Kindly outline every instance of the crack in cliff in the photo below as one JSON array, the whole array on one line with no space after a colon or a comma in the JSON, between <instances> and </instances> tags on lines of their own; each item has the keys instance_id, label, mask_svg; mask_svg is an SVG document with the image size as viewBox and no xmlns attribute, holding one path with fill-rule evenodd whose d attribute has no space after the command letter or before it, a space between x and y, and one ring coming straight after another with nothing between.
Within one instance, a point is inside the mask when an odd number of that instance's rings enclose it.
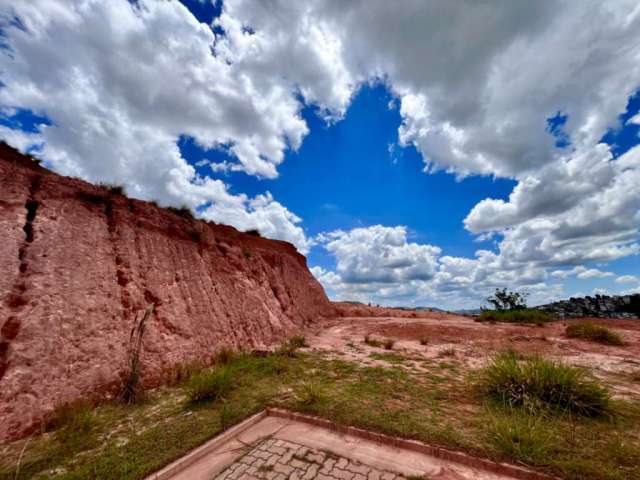
<instances>
[{"instance_id":1,"label":"crack in cliff","mask_svg":"<svg viewBox=\"0 0 640 480\"><path fill-rule=\"evenodd\" d=\"M19 273L17 279L5 300L5 304L12 310L19 310L28 304L28 300L24 295L27 289L26 282L26 278L28 275L28 252L29 246L34 242L34 223L40 203L35 197L41 183L41 178L37 176L32 179L29 190L28 196L24 207L26 211L25 220L23 227L25 238L18 250L19 268ZM0 381L4 376L9 364L8 360L9 348L11 343L20 332L21 322L17 316L11 315L5 322L0 330Z\"/></svg>"},{"instance_id":2,"label":"crack in cliff","mask_svg":"<svg viewBox=\"0 0 640 480\"><path fill-rule=\"evenodd\" d=\"M118 244L117 223L112 199L108 197L104 197L102 202L104 206L104 214L106 219L108 235L112 248L116 273L116 281L120 290L120 296L121 304L125 317L128 312L131 312L136 309L131 304L131 297L127 287L129 280L122 257L119 252Z\"/></svg>"}]
</instances>

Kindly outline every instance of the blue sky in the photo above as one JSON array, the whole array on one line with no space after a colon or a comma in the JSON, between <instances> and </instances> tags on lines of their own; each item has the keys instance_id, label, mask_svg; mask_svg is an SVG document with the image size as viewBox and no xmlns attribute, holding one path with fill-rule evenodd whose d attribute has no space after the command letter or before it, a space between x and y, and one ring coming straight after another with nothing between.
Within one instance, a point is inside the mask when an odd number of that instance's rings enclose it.
<instances>
[{"instance_id":1,"label":"blue sky","mask_svg":"<svg viewBox=\"0 0 640 480\"><path fill-rule=\"evenodd\" d=\"M631 2L589 9L594 22L586 23L584 5L547 0L530 4L488 2L465 6L434 1L374 2L366 6L315 0L303 4L278 2L266 6L252 0L159 2L116 0L107 3L50 1L8 6L0 15L0 139L41 157L53 170L92 181L124 184L129 195L170 205L187 205L203 218L246 229L257 228L266 236L291 242L308 257L309 266L332 298L401 305L433 305L448 309L477 307L494 288L504 286L530 292L532 304L579 294L635 292L640 289L640 140L640 20Z\"/></svg>"}]
</instances>

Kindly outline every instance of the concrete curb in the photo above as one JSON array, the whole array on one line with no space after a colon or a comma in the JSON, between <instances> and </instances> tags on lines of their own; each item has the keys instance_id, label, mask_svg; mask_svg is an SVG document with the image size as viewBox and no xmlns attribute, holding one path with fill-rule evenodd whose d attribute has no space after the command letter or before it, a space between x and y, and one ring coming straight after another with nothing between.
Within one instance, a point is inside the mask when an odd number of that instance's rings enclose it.
<instances>
[{"instance_id":1,"label":"concrete curb","mask_svg":"<svg viewBox=\"0 0 640 480\"><path fill-rule=\"evenodd\" d=\"M495 462L487 459L475 457L465 453L426 444L416 440L411 440L378 433L356 427L342 425L320 417L298 413L287 410L275 408L267 408L229 429L188 453L152 475L148 476L145 480L169 480L175 475L192 465L212 452L221 445L233 439L265 418L270 416L315 426L338 433L352 436L384 445L391 446L412 451L451 462L520 480L560 480L554 477L511 464Z\"/></svg>"},{"instance_id":2,"label":"concrete curb","mask_svg":"<svg viewBox=\"0 0 640 480\"><path fill-rule=\"evenodd\" d=\"M519 480L559 480L558 477L554 477L527 469L523 467L505 463L500 463L485 459L476 457L460 452L429 445L416 440L410 440L378 433L355 427L342 425L323 418L275 408L267 408L267 415L300 422L320 427L336 432L353 436L381 444L405 449L464 465L469 467L482 469L496 474L510 476Z\"/></svg>"},{"instance_id":3,"label":"concrete curb","mask_svg":"<svg viewBox=\"0 0 640 480\"><path fill-rule=\"evenodd\" d=\"M173 462L159 471L145 478L145 480L169 480L175 475L209 454L219 446L230 440L268 416L268 410L263 410L239 423Z\"/></svg>"}]
</instances>

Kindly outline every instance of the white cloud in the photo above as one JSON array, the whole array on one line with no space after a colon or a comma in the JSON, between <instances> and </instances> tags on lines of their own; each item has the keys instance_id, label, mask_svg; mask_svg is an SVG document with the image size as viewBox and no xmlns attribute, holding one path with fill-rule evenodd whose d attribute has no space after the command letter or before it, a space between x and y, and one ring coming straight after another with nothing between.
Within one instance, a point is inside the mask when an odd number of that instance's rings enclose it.
<instances>
[{"instance_id":1,"label":"white cloud","mask_svg":"<svg viewBox=\"0 0 640 480\"><path fill-rule=\"evenodd\" d=\"M631 275L623 275L616 278L616 282L620 284L627 284L640 283L640 281L637 276Z\"/></svg>"},{"instance_id":2,"label":"white cloud","mask_svg":"<svg viewBox=\"0 0 640 480\"><path fill-rule=\"evenodd\" d=\"M498 284L527 285L541 297L559 292L556 284L547 285L548 270L580 267L577 278L594 278L604 273L584 266L640 253L640 146L614 160L609 147L598 143L609 128L616 127L630 95L640 89L640 6L635 0L570 2L558 0L497 2L388 1L342 2L334 0L286 1L226 0L214 34L209 26L200 24L179 2L137 1L138 8L125 0L97 1L37 0L0 4L6 48L0 51L0 107L4 113L18 107L49 117L53 122L33 135L2 127L0 136L22 149L39 144L41 154L58 172L125 185L135 196L199 208L205 217L292 241L304 252L310 247L299 218L267 193L252 198L231 194L223 181L200 177L181 155L175 143L184 134L204 148L223 148L233 160L210 165L213 174L241 170L249 174L274 179L288 149L298 149L309 130L300 113L302 102L316 105L329 123L342 118L360 84L379 80L393 93L402 121L398 129L399 145L414 145L423 156L426 172L442 168L457 175L482 174L515 178L518 183L508 199L483 199L469 213L464 224L471 233L497 241L497 252L480 251L472 258L441 256L440 248L408 241L406 227L373 227L329 234L320 239L337 260L337 272L316 272L338 291L382 298L416 298L475 297ZM558 129L571 148L558 148L546 120L559 114L567 119ZM25 29L10 20L17 15Z\"/></svg>"},{"instance_id":3,"label":"white cloud","mask_svg":"<svg viewBox=\"0 0 640 480\"><path fill-rule=\"evenodd\" d=\"M2 138L24 151L34 143L43 144L39 154L58 172L91 180L125 184L128 192L138 197L155 199L164 204L186 204L193 208L211 202L215 205L206 214L212 218L241 227L257 227L268 235L294 242L304 252L308 244L297 217L267 194L251 200L242 195L231 196L221 181L198 177L179 152L176 143L181 135L192 136L204 149L225 145L238 162L234 167L250 174L273 178L287 148L297 148L308 130L299 113L301 106L286 84L250 76L240 65L212 52L216 38L210 27L199 23L180 2L139 1L137 7L125 0L72 2L59 0L38 0L27 2L2 3L0 10L7 47L0 52L0 77L4 87L0 91L0 105L28 109L52 120L52 126L41 126L39 134L29 135L5 128L0 131ZM7 26L14 17L19 18L23 28ZM246 50L238 61L260 54Z\"/></svg>"},{"instance_id":4,"label":"white cloud","mask_svg":"<svg viewBox=\"0 0 640 480\"><path fill-rule=\"evenodd\" d=\"M640 113L638 113L627 120L627 124L631 124L640 125Z\"/></svg>"},{"instance_id":5,"label":"white cloud","mask_svg":"<svg viewBox=\"0 0 640 480\"><path fill-rule=\"evenodd\" d=\"M574 268L569 270L556 270L551 272L551 276L557 278L566 278L570 276L575 276L580 279L605 278L614 276L614 273L610 272L602 271L598 269L594 268L589 269L583 266L578 266Z\"/></svg>"}]
</instances>

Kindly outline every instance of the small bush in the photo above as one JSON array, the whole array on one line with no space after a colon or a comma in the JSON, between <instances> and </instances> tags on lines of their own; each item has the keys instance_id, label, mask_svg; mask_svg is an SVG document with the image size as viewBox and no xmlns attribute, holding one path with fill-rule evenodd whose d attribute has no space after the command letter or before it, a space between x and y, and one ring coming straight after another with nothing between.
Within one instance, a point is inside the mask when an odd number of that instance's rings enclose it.
<instances>
[{"instance_id":1,"label":"small bush","mask_svg":"<svg viewBox=\"0 0 640 480\"><path fill-rule=\"evenodd\" d=\"M553 317L543 311L535 309L521 309L519 310L502 311L492 310L483 310L477 319L480 322L493 322L516 323L524 323L543 324L541 323L552 321Z\"/></svg>"},{"instance_id":2,"label":"small bush","mask_svg":"<svg viewBox=\"0 0 640 480\"><path fill-rule=\"evenodd\" d=\"M110 194L115 195L125 195L125 189L123 185L115 184L103 183L99 184L99 185L107 190Z\"/></svg>"},{"instance_id":3,"label":"small bush","mask_svg":"<svg viewBox=\"0 0 640 480\"><path fill-rule=\"evenodd\" d=\"M190 402L197 403L210 400L215 401L231 390L232 371L228 365L223 365L212 369L203 370L193 375L187 382L186 386Z\"/></svg>"},{"instance_id":4,"label":"small bush","mask_svg":"<svg viewBox=\"0 0 640 480\"><path fill-rule=\"evenodd\" d=\"M260 237L262 236L258 229L250 229L244 232L245 233L252 236Z\"/></svg>"},{"instance_id":5,"label":"small bush","mask_svg":"<svg viewBox=\"0 0 640 480\"><path fill-rule=\"evenodd\" d=\"M306 341L306 337L301 335L297 335L292 337L288 340L289 344L297 348L303 348L308 347L308 345Z\"/></svg>"},{"instance_id":6,"label":"small bush","mask_svg":"<svg viewBox=\"0 0 640 480\"><path fill-rule=\"evenodd\" d=\"M243 251L243 255L247 260L251 258L252 256L251 251L250 251L246 249L244 250Z\"/></svg>"},{"instance_id":7,"label":"small bush","mask_svg":"<svg viewBox=\"0 0 640 480\"><path fill-rule=\"evenodd\" d=\"M420 343L420 345L424 346L428 344L429 342L429 341L428 337L421 337L419 341Z\"/></svg>"},{"instance_id":8,"label":"small bush","mask_svg":"<svg viewBox=\"0 0 640 480\"><path fill-rule=\"evenodd\" d=\"M364 338L364 343L372 347L377 348L381 348L383 347L388 350L391 350L395 344L395 340L390 339L386 338L379 340L374 338L367 334Z\"/></svg>"},{"instance_id":9,"label":"small bush","mask_svg":"<svg viewBox=\"0 0 640 480\"><path fill-rule=\"evenodd\" d=\"M438 356L439 358L450 357L455 357L456 355L456 351L454 347L448 347L438 352Z\"/></svg>"},{"instance_id":10,"label":"small bush","mask_svg":"<svg viewBox=\"0 0 640 480\"><path fill-rule=\"evenodd\" d=\"M497 355L482 373L481 388L486 396L504 406L522 408L534 414L546 411L562 412L566 411L589 417L603 416L610 413L610 395L606 389L587 376L583 370L537 357L531 357L520 361L514 352L504 352Z\"/></svg>"},{"instance_id":11,"label":"small bush","mask_svg":"<svg viewBox=\"0 0 640 480\"><path fill-rule=\"evenodd\" d=\"M378 348L382 346L382 342L373 338L369 335L365 335L364 339L364 343L369 346L376 348Z\"/></svg>"},{"instance_id":12,"label":"small bush","mask_svg":"<svg viewBox=\"0 0 640 480\"><path fill-rule=\"evenodd\" d=\"M191 210L188 206L184 205L178 208L174 207L168 207L167 209L177 215L188 220L193 220L194 218L193 214Z\"/></svg>"},{"instance_id":13,"label":"small bush","mask_svg":"<svg viewBox=\"0 0 640 480\"><path fill-rule=\"evenodd\" d=\"M604 344L619 346L624 345L624 342L621 336L606 327L596 325L589 321L585 321L573 324L566 327L566 335L571 338L578 338L592 341Z\"/></svg>"},{"instance_id":14,"label":"small bush","mask_svg":"<svg viewBox=\"0 0 640 480\"><path fill-rule=\"evenodd\" d=\"M187 230L187 234L192 241L196 243L201 243L203 239L202 233L198 230L194 228L191 228Z\"/></svg>"},{"instance_id":15,"label":"small bush","mask_svg":"<svg viewBox=\"0 0 640 480\"><path fill-rule=\"evenodd\" d=\"M212 358L212 363L215 365L226 365L230 363L238 357L235 351L228 347L225 346L216 351Z\"/></svg>"}]
</instances>

